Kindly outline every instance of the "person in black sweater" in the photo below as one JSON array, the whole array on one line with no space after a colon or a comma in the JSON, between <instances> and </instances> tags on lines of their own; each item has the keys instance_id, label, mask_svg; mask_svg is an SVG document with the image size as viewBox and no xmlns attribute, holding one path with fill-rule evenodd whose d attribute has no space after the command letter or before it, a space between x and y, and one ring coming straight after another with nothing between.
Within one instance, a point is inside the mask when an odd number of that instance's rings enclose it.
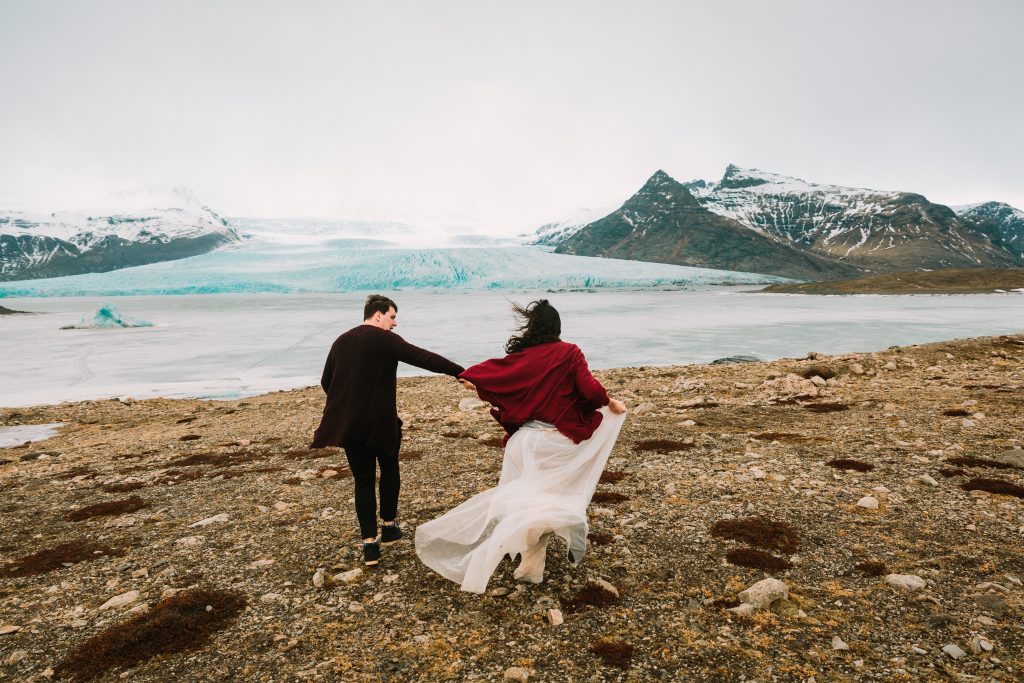
<instances>
[{"instance_id":1,"label":"person in black sweater","mask_svg":"<svg viewBox=\"0 0 1024 683\"><path fill-rule=\"evenodd\" d=\"M333 344L327 358L321 382L326 395L326 402L321 421L314 434L312 448L339 446L344 448L355 483L355 506L363 539L364 563L372 566L379 562L381 545L391 545L403 536L396 521L400 480L398 458L402 435L396 404L396 371L399 360L429 371L457 377L465 369L439 355L408 343L392 331L397 325L397 305L390 298L371 294L364 304L364 322L339 336ZM383 524L379 538L377 534L377 503L374 488L378 463L380 468L380 514Z\"/></svg>"}]
</instances>

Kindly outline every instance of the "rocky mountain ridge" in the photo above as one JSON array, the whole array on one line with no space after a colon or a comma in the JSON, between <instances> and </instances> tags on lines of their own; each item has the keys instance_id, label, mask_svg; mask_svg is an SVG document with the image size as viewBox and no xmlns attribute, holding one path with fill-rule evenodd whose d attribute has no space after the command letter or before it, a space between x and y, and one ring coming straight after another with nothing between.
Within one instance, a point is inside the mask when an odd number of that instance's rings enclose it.
<instances>
[{"instance_id":1,"label":"rocky mountain ridge","mask_svg":"<svg viewBox=\"0 0 1024 683\"><path fill-rule=\"evenodd\" d=\"M756 272L814 280L826 280L858 275L956 267L1010 267L1024 264L1024 213L998 201L953 209L910 192L892 192L818 184L730 164L720 181L696 180L681 184L660 170L618 210L593 223L552 235L543 229L536 234L534 242L552 245L560 252L740 270L761 269Z\"/></svg>"}]
</instances>

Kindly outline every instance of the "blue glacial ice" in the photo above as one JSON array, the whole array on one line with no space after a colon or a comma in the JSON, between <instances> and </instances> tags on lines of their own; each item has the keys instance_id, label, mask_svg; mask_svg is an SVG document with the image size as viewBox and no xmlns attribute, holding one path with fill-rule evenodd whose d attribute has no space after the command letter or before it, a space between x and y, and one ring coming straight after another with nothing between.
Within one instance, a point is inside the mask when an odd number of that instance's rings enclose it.
<instances>
[{"instance_id":1,"label":"blue glacial ice","mask_svg":"<svg viewBox=\"0 0 1024 683\"><path fill-rule=\"evenodd\" d=\"M0 297L103 296L228 293L328 293L404 289L442 290L567 289L685 287L725 284L758 284L785 281L780 278L765 275L632 261L564 255L537 246L416 248L398 247L377 239L333 239L311 243L282 243L250 238L239 248L225 249L195 257L108 272L49 279L0 283Z\"/></svg>"},{"instance_id":2,"label":"blue glacial ice","mask_svg":"<svg viewBox=\"0 0 1024 683\"><path fill-rule=\"evenodd\" d=\"M60 329L104 329L127 328L152 327L153 323L140 319L122 316L115 305L111 303L103 303L95 312L91 318L83 317L78 324L64 326Z\"/></svg>"}]
</instances>

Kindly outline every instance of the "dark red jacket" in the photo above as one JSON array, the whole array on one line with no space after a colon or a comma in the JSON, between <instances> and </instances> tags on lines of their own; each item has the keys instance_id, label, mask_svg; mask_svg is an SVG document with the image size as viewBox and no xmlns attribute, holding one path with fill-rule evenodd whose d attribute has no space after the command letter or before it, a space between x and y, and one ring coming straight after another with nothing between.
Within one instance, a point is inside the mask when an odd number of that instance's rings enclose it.
<instances>
[{"instance_id":1,"label":"dark red jacket","mask_svg":"<svg viewBox=\"0 0 1024 683\"><path fill-rule=\"evenodd\" d=\"M602 415L597 409L609 403L608 393L590 372L583 353L575 344L559 341L536 345L500 358L488 360L467 369L459 376L474 384L481 399L495 406L490 412L506 431L505 441L527 421L538 420L554 424L561 433L577 443L588 439L601 423Z\"/></svg>"},{"instance_id":2,"label":"dark red jacket","mask_svg":"<svg viewBox=\"0 0 1024 683\"><path fill-rule=\"evenodd\" d=\"M401 439L401 421L398 417L396 403L396 370L399 361L434 372L457 376L464 368L441 356L408 343L397 334L364 323L339 336L332 346L324 368L321 384L327 396L321 422L314 435L312 447L359 445L367 446L389 454L397 453Z\"/></svg>"}]
</instances>

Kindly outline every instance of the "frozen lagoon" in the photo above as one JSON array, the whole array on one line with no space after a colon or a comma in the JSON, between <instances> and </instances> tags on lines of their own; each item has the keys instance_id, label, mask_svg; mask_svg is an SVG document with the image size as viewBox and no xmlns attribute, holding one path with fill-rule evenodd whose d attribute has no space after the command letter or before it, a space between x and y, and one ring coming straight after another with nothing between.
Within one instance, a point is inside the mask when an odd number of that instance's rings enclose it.
<instances>
[{"instance_id":1,"label":"frozen lagoon","mask_svg":"<svg viewBox=\"0 0 1024 683\"><path fill-rule=\"evenodd\" d=\"M563 338L581 346L593 368L700 363L731 355L748 354L767 359L802 356L810 350L833 354L957 338L1024 331L1024 294L921 296L808 296L753 293L750 287L711 287L695 291L601 290L590 292L494 291L388 291L400 306L396 332L412 343L434 350L465 366L500 354L513 325L509 302L549 298L563 316ZM121 314L151 321L154 327L119 329L59 329L91 316L108 298L88 297L4 298L6 307L40 314L0 317L0 406L19 406L118 396L234 398L270 391L318 384L325 355L335 336L359 322L365 292L338 294L245 294L130 296L114 299ZM420 374L418 369L402 365L399 374Z\"/></svg>"}]
</instances>

